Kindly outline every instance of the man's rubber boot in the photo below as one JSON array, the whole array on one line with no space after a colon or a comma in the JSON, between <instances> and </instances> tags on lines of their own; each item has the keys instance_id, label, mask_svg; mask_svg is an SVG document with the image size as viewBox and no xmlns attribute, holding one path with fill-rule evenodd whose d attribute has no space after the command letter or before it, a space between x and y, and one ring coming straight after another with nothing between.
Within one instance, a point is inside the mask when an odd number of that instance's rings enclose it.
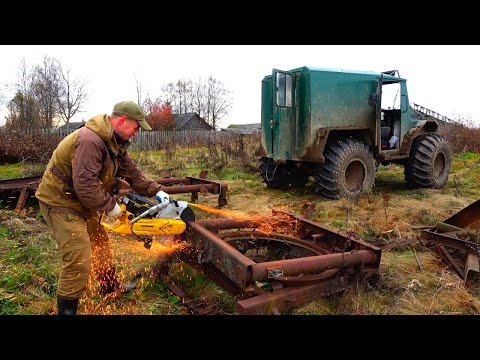
<instances>
[{"instance_id":1,"label":"man's rubber boot","mask_svg":"<svg viewBox=\"0 0 480 360\"><path fill-rule=\"evenodd\" d=\"M118 291L122 294L128 293L136 289L136 285L132 283L121 283L116 280L115 271L114 269L110 269L105 273L100 276L99 277L100 286L99 291L100 295L106 295L116 291Z\"/></svg>"},{"instance_id":2,"label":"man's rubber boot","mask_svg":"<svg viewBox=\"0 0 480 360\"><path fill-rule=\"evenodd\" d=\"M57 301L58 315L76 315L79 301L79 299L66 299L59 296L57 296Z\"/></svg>"}]
</instances>

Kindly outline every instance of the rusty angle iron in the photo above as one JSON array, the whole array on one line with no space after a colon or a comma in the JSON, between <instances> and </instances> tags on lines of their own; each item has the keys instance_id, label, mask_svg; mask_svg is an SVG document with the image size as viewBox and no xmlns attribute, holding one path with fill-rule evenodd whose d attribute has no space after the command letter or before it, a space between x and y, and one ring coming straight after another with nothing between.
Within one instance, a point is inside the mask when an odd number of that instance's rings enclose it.
<instances>
[{"instance_id":1,"label":"rusty angle iron","mask_svg":"<svg viewBox=\"0 0 480 360\"><path fill-rule=\"evenodd\" d=\"M435 250L454 270L464 282L465 286L470 287L480 271L479 267L480 245L480 200L477 200L443 222L439 222L436 226L431 229L422 231L421 236L422 241L427 247Z\"/></svg>"},{"instance_id":2,"label":"rusty angle iron","mask_svg":"<svg viewBox=\"0 0 480 360\"><path fill-rule=\"evenodd\" d=\"M325 228L301 216L281 211L273 211L272 216L245 220L225 218L213 219L203 219L187 223L187 231L180 235L181 240L190 245L184 247L166 261L164 257L160 258L154 268L159 278L169 286L170 290L184 300L184 292L177 287L169 276L170 266L177 262L182 262L208 277L238 299L236 309L236 314L279 314L286 310L315 300L323 296L344 290L352 284L354 279L361 275L367 277L378 270L382 251L377 247L364 242L348 238Z\"/></svg>"}]
</instances>

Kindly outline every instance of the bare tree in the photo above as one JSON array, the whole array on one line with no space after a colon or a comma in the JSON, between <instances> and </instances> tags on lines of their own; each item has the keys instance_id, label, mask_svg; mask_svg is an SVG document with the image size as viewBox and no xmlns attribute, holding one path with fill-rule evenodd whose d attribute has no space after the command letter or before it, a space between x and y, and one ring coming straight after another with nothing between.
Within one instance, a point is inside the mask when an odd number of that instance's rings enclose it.
<instances>
[{"instance_id":1,"label":"bare tree","mask_svg":"<svg viewBox=\"0 0 480 360\"><path fill-rule=\"evenodd\" d=\"M35 98L33 88L33 75L32 71L27 64L25 58L22 58L18 72L18 82L14 84L15 94L13 98L7 104L6 127L13 129L34 129L39 127L40 120L38 108Z\"/></svg>"},{"instance_id":2,"label":"bare tree","mask_svg":"<svg viewBox=\"0 0 480 360\"><path fill-rule=\"evenodd\" d=\"M186 81L182 79L178 81L176 85L176 89L178 101L178 104L179 114L191 112L190 111L191 108L189 99L190 101L191 95L190 97L192 87L192 83L190 80Z\"/></svg>"},{"instance_id":3,"label":"bare tree","mask_svg":"<svg viewBox=\"0 0 480 360\"><path fill-rule=\"evenodd\" d=\"M207 81L207 110L206 119L209 124L216 128L221 119L226 115L231 107L231 102L230 91L226 89L222 82L213 78L214 77L210 76Z\"/></svg>"},{"instance_id":4,"label":"bare tree","mask_svg":"<svg viewBox=\"0 0 480 360\"><path fill-rule=\"evenodd\" d=\"M197 113L200 117L204 116L206 108L206 85L200 77L197 82L192 83L191 103L192 111Z\"/></svg>"},{"instance_id":5,"label":"bare tree","mask_svg":"<svg viewBox=\"0 0 480 360\"><path fill-rule=\"evenodd\" d=\"M174 113L179 114L191 112L195 112L215 128L223 117L228 114L232 101L229 90L225 88L224 84L220 81L215 79L210 75L206 82L200 78L196 83L189 80L179 80L175 83L170 83L162 87L163 94L162 98L165 99L165 103L170 105Z\"/></svg>"},{"instance_id":6,"label":"bare tree","mask_svg":"<svg viewBox=\"0 0 480 360\"><path fill-rule=\"evenodd\" d=\"M191 101L192 87L192 81L180 79L175 83L169 83L162 87L162 99L165 99L164 102L170 105L174 113L181 114L187 113L192 111Z\"/></svg>"},{"instance_id":7,"label":"bare tree","mask_svg":"<svg viewBox=\"0 0 480 360\"><path fill-rule=\"evenodd\" d=\"M58 112L63 121L67 124L67 129L68 129L71 118L78 113L81 112L82 105L84 104L88 97L86 89L86 80L77 78L72 79L70 73L71 69L65 70L61 69L60 74L61 78L60 87L58 93L57 103L58 107Z\"/></svg>"},{"instance_id":8,"label":"bare tree","mask_svg":"<svg viewBox=\"0 0 480 360\"><path fill-rule=\"evenodd\" d=\"M70 70L64 71L59 61L44 54L43 63L30 69L27 65L25 59L22 59L18 77L18 81L15 85L15 96L7 103L7 126L15 128L41 128L52 129L54 125L54 120L64 120L68 125L70 120L81 108L87 97L85 89L85 81L77 79L72 79L70 75Z\"/></svg>"},{"instance_id":9,"label":"bare tree","mask_svg":"<svg viewBox=\"0 0 480 360\"><path fill-rule=\"evenodd\" d=\"M171 106L174 113L180 113L178 108L177 105L177 94L175 89L175 85L172 81L162 87L161 92L162 90L162 94L161 98L164 99L165 103L169 104Z\"/></svg>"},{"instance_id":10,"label":"bare tree","mask_svg":"<svg viewBox=\"0 0 480 360\"><path fill-rule=\"evenodd\" d=\"M135 73L134 75L136 83L137 102L138 105L143 108L144 102L145 101L141 98L143 97L142 84L141 82L137 77Z\"/></svg>"},{"instance_id":11,"label":"bare tree","mask_svg":"<svg viewBox=\"0 0 480 360\"><path fill-rule=\"evenodd\" d=\"M32 87L34 96L36 100L39 111L40 121L43 127L49 128L53 128L53 120L58 112L58 103L59 93L61 89L61 81L62 71L60 63L55 58L51 58L44 54L43 63L44 64L35 66L33 72Z\"/></svg>"}]
</instances>

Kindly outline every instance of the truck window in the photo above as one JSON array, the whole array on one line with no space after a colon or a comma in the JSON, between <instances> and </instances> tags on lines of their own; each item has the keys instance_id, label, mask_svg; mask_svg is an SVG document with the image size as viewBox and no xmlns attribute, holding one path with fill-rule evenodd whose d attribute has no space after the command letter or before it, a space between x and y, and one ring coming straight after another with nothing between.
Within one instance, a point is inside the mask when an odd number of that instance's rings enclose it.
<instances>
[{"instance_id":1,"label":"truck window","mask_svg":"<svg viewBox=\"0 0 480 360\"><path fill-rule=\"evenodd\" d=\"M284 73L276 72L276 105L280 107L292 107L292 75Z\"/></svg>"},{"instance_id":2,"label":"truck window","mask_svg":"<svg viewBox=\"0 0 480 360\"><path fill-rule=\"evenodd\" d=\"M395 109L400 109L401 92L400 87L400 83L392 83L388 84L382 84L382 94L381 105L382 109L386 110Z\"/></svg>"}]
</instances>

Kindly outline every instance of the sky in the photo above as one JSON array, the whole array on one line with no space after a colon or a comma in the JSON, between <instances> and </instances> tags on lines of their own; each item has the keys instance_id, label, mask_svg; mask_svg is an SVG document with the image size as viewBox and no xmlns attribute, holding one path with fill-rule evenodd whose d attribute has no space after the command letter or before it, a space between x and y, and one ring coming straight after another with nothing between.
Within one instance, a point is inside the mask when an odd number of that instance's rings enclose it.
<instances>
[{"instance_id":1,"label":"sky","mask_svg":"<svg viewBox=\"0 0 480 360\"><path fill-rule=\"evenodd\" d=\"M86 79L89 98L83 107L83 111L71 121L80 121L102 113L110 114L115 103L125 100L137 101L136 78L141 82L144 97L156 98L160 95L162 86L180 79L191 80L205 79L210 75L222 82L227 89L231 91L232 106L228 114L220 122L220 127L224 128L231 124L259 123L261 114L261 82L264 77L272 73L272 69L288 70L303 66L379 72L389 70L398 70L401 76L406 79L410 103L416 103L452 119L467 119L480 127L480 113L478 85L480 81L480 72L476 70L480 62L480 45L0 45L0 93L7 101L13 97L6 86L16 83L22 59L30 66L41 65L44 55L57 59L64 68L70 69L72 77ZM0 108L0 125L5 122L5 103Z\"/></svg>"}]
</instances>

